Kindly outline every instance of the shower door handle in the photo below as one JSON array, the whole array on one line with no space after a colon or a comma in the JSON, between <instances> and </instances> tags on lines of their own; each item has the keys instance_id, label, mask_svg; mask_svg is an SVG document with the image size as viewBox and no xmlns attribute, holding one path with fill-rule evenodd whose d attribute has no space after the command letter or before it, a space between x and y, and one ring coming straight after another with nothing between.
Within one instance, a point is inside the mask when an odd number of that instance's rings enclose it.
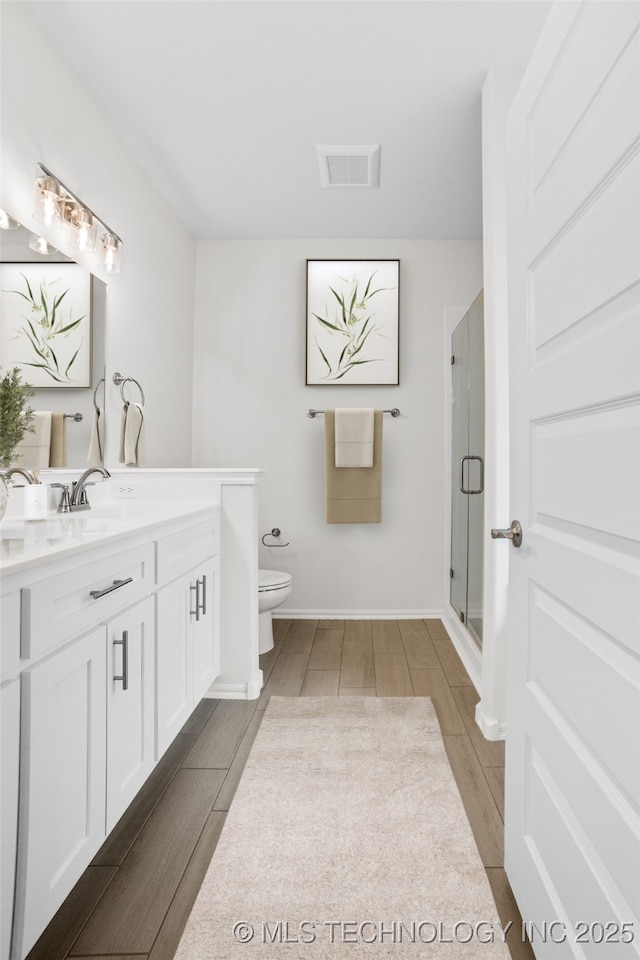
<instances>
[{"instance_id":1,"label":"shower door handle","mask_svg":"<svg viewBox=\"0 0 640 960\"><path fill-rule=\"evenodd\" d=\"M519 548L522 543L522 529L520 524L517 520L512 522L509 529L491 529L491 539L509 539L514 547Z\"/></svg>"},{"instance_id":2,"label":"shower door handle","mask_svg":"<svg viewBox=\"0 0 640 960\"><path fill-rule=\"evenodd\" d=\"M460 461L460 492L466 495L482 494L484 490L484 463L482 457L475 455L468 455L462 457ZM469 489L464 486L464 465L466 461L478 461L480 465L480 485L479 489Z\"/></svg>"}]
</instances>

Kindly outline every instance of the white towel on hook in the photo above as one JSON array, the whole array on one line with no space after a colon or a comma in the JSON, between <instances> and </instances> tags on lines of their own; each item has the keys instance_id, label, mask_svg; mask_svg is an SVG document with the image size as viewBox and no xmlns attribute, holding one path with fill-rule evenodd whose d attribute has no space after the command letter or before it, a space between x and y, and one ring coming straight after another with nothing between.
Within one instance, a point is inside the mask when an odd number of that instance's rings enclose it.
<instances>
[{"instance_id":1,"label":"white towel on hook","mask_svg":"<svg viewBox=\"0 0 640 960\"><path fill-rule=\"evenodd\" d=\"M373 466L374 426L374 410L366 408L344 408L335 410L335 467L344 467L369 468Z\"/></svg>"},{"instance_id":2,"label":"white towel on hook","mask_svg":"<svg viewBox=\"0 0 640 960\"><path fill-rule=\"evenodd\" d=\"M139 466L143 464L145 459L144 417L142 405L140 404L126 402L123 407L121 419L120 444L120 455L119 462L129 466Z\"/></svg>"},{"instance_id":3,"label":"white towel on hook","mask_svg":"<svg viewBox=\"0 0 640 960\"><path fill-rule=\"evenodd\" d=\"M87 463L91 465L104 465L104 426L102 412L99 407L95 407L93 416L89 451L87 457Z\"/></svg>"}]
</instances>

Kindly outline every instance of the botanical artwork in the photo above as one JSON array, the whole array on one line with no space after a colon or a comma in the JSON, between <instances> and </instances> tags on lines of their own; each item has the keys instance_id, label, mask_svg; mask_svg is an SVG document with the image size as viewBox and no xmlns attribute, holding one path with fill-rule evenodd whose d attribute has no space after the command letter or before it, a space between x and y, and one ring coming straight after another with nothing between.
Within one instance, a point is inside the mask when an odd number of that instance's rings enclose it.
<instances>
[{"instance_id":1,"label":"botanical artwork","mask_svg":"<svg viewBox=\"0 0 640 960\"><path fill-rule=\"evenodd\" d=\"M26 381L35 387L91 387L91 276L75 263L6 263L0 265L0 365L3 369L20 368Z\"/></svg>"},{"instance_id":2,"label":"botanical artwork","mask_svg":"<svg viewBox=\"0 0 640 960\"><path fill-rule=\"evenodd\" d=\"M307 260L307 385L340 383L365 385L398 384L399 260Z\"/></svg>"}]
</instances>

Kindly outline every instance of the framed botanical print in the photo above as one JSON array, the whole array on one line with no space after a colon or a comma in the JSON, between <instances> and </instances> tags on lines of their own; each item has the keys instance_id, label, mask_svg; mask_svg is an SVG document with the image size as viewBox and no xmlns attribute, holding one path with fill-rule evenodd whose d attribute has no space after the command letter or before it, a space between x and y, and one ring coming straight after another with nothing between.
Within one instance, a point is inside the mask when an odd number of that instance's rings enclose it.
<instances>
[{"instance_id":1,"label":"framed botanical print","mask_svg":"<svg viewBox=\"0 0 640 960\"><path fill-rule=\"evenodd\" d=\"M0 364L4 370L19 367L25 381L36 387L91 387L91 275L76 263L52 263L0 263Z\"/></svg>"},{"instance_id":2,"label":"framed botanical print","mask_svg":"<svg viewBox=\"0 0 640 960\"><path fill-rule=\"evenodd\" d=\"M307 260L306 385L354 384L365 385L397 385L399 381L399 260Z\"/></svg>"}]
</instances>

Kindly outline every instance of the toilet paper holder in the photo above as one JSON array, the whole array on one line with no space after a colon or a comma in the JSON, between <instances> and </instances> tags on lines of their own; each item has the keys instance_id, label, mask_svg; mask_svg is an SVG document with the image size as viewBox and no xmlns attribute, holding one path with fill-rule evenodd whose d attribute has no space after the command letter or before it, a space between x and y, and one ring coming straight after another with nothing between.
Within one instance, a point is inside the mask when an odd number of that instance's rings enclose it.
<instances>
[{"instance_id":1,"label":"toilet paper holder","mask_svg":"<svg viewBox=\"0 0 640 960\"><path fill-rule=\"evenodd\" d=\"M270 532L263 535L262 540L263 545L270 547L284 547L289 545L289 542L285 543L267 543L265 538L270 536L274 538L277 538L281 536L281 530L275 526Z\"/></svg>"}]
</instances>

